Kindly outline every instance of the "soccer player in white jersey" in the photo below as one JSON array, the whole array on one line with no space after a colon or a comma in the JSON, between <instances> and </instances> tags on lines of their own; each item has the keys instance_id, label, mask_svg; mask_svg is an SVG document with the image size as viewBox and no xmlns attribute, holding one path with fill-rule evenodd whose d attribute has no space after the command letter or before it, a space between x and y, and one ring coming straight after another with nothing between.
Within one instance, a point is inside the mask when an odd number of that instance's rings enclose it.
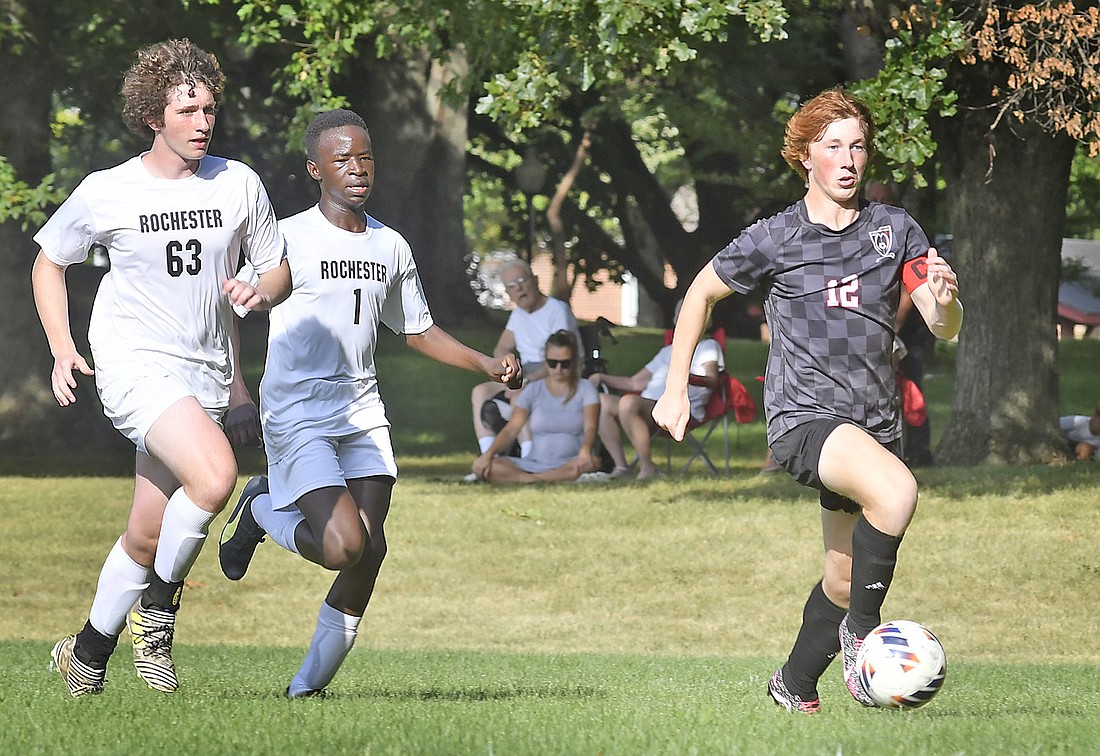
<instances>
[{"instance_id":1,"label":"soccer player in white jersey","mask_svg":"<svg viewBox=\"0 0 1100 756\"><path fill-rule=\"evenodd\" d=\"M91 377L93 370L74 345L67 313L66 267L85 261L93 244L106 247L111 265L96 295L88 331L96 383L106 416L137 446L135 491L127 528L106 557L85 628L57 642L51 654L73 697L103 691L107 663L125 623L130 627L136 670L151 688L171 693L179 683L170 652L183 582L203 544L211 521L224 507L236 484L237 468L232 448L219 423L229 404L236 371L231 356L232 305L263 310L285 298L291 283L275 215L259 177L242 163L206 154L225 80L216 58L186 40L172 40L141 49L123 81L124 119L133 132L153 138L150 149L117 166L88 175L34 237L41 248L31 273L36 305L53 357L52 390L62 408L76 401L77 373ZM255 286L234 277L241 250L260 273Z\"/></svg>"},{"instance_id":2,"label":"soccer player in white jersey","mask_svg":"<svg viewBox=\"0 0 1100 756\"><path fill-rule=\"evenodd\" d=\"M834 657L840 652L847 689L859 703L873 705L855 673L855 657L864 637L880 622L880 610L893 576L899 545L917 506L917 481L898 456L901 436L899 403L891 361L894 318L903 284L934 335L948 340L957 335L963 323L956 274L929 244L926 235L902 208L860 201L860 185L873 146L874 124L866 105L841 89L831 89L810 100L788 121L782 155L807 184L805 198L779 214L752 225L705 266L689 287L674 336L672 362L664 392L652 412L657 423L681 440L690 414L686 389L691 354L714 303L734 291L744 294L761 287L772 337L765 377L765 401L768 441L777 461L801 483L819 490L825 555L824 574L805 603L802 625L786 663L769 680L768 695L790 711L813 713L821 708L816 683Z\"/></svg>"},{"instance_id":3,"label":"soccer player in white jersey","mask_svg":"<svg viewBox=\"0 0 1100 756\"><path fill-rule=\"evenodd\" d=\"M312 642L305 659L285 693L292 698L322 694L354 642L387 549L384 528L397 472L373 357L380 322L404 337L408 346L444 364L482 372L499 382L516 382L522 373L516 356L489 357L458 342L433 322L409 245L400 234L368 215L363 208L375 184L375 164L369 132L363 120L351 110L336 110L319 113L306 129L306 170L319 185L319 204L280 222L295 285L289 298L271 312L267 360L260 388L262 421L269 473L250 480L224 528L219 551L222 570L232 581L243 578L257 545L267 534L279 545L337 574L321 606Z\"/></svg>"}]
</instances>

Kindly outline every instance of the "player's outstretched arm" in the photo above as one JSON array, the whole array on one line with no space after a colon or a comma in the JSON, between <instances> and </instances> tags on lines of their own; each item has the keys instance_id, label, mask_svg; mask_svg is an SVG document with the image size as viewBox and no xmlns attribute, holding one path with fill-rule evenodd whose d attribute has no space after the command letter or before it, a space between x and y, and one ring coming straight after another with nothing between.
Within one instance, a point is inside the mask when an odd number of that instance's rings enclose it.
<instances>
[{"instance_id":1,"label":"player's outstretched arm","mask_svg":"<svg viewBox=\"0 0 1100 756\"><path fill-rule=\"evenodd\" d=\"M53 262L40 251L32 267L32 286L36 308L55 362L51 373L51 384L53 393L60 406L64 407L76 402L74 390L77 385L74 370L89 376L94 372L77 350L72 337L68 313L67 287L65 277L66 267Z\"/></svg>"},{"instance_id":2,"label":"player's outstretched arm","mask_svg":"<svg viewBox=\"0 0 1100 756\"><path fill-rule=\"evenodd\" d=\"M422 354L443 364L486 374L494 381L498 381L512 387L518 387L522 374L521 368L515 355L510 353L497 357L491 357L469 347L453 337L439 326L433 325L421 334L405 334L406 344Z\"/></svg>"},{"instance_id":3,"label":"player's outstretched arm","mask_svg":"<svg viewBox=\"0 0 1100 756\"><path fill-rule=\"evenodd\" d=\"M653 420L677 441L683 440L690 417L690 406L687 391L692 356L708 321L713 304L731 293L730 289L718 276L711 264L706 264L691 284L683 301L674 333L668 374L664 391L652 411Z\"/></svg>"},{"instance_id":4,"label":"player's outstretched arm","mask_svg":"<svg viewBox=\"0 0 1100 756\"><path fill-rule=\"evenodd\" d=\"M927 281L912 292L913 303L917 307L929 328L938 338L949 340L958 335L963 321L963 309L958 297L958 281L957 276L949 264L940 256L935 248L930 248L927 257Z\"/></svg>"}]
</instances>

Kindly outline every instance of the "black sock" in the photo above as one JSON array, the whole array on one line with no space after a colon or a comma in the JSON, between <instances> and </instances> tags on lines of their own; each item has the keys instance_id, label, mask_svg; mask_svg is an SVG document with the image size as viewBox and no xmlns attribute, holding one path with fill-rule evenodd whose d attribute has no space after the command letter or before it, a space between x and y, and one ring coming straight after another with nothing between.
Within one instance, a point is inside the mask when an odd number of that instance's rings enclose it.
<instances>
[{"instance_id":1,"label":"black sock","mask_svg":"<svg viewBox=\"0 0 1100 756\"><path fill-rule=\"evenodd\" d=\"M820 580L812 589L804 607L802 624L783 671L784 681L791 692L805 700L817 698L816 683L840 650L838 628L845 615L845 610L831 601L823 591Z\"/></svg>"},{"instance_id":2,"label":"black sock","mask_svg":"<svg viewBox=\"0 0 1100 756\"><path fill-rule=\"evenodd\" d=\"M109 658L115 649L119 636L108 636L101 633L92 626L89 620L77 635L73 653L81 661L90 666L100 669L105 668Z\"/></svg>"},{"instance_id":3,"label":"black sock","mask_svg":"<svg viewBox=\"0 0 1100 756\"><path fill-rule=\"evenodd\" d=\"M183 586L183 581L171 582L164 581L153 570L149 586L143 593L140 600L142 608L155 608L174 613L178 610L182 596Z\"/></svg>"},{"instance_id":4,"label":"black sock","mask_svg":"<svg viewBox=\"0 0 1100 756\"><path fill-rule=\"evenodd\" d=\"M852 538L852 567L849 618L849 629L862 639L881 622L881 607L891 584L896 565L898 550L902 540L901 536L890 536L875 528L861 515L855 525Z\"/></svg>"}]
</instances>

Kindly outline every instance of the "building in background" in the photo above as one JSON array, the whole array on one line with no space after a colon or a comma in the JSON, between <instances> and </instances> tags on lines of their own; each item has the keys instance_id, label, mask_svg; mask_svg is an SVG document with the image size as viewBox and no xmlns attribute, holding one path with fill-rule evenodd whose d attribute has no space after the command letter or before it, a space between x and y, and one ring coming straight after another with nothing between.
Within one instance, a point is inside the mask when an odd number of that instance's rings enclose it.
<instances>
[{"instance_id":1,"label":"building in background","mask_svg":"<svg viewBox=\"0 0 1100 756\"><path fill-rule=\"evenodd\" d=\"M1100 241L1077 239L1064 239L1061 254L1064 275L1059 287L1057 323L1060 338L1100 338L1100 284Z\"/></svg>"}]
</instances>

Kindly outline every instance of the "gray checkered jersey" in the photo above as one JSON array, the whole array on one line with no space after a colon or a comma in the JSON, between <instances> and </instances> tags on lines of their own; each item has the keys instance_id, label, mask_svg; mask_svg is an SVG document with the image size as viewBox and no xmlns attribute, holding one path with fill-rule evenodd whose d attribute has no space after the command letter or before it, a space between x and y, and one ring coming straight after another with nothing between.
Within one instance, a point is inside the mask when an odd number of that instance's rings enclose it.
<instances>
[{"instance_id":1,"label":"gray checkered jersey","mask_svg":"<svg viewBox=\"0 0 1100 756\"><path fill-rule=\"evenodd\" d=\"M761 287L771 339L765 379L764 400L769 443L799 424L817 418L842 417L865 429L883 444L900 438L900 404L891 361L895 314L898 307L904 267L912 268L903 278L910 291L923 283L923 265L905 265L928 254L928 237L904 209L879 203L864 203L855 222L839 232L809 221L803 200L774 216L753 224L711 261L716 274L734 291L745 294Z\"/></svg>"}]
</instances>

